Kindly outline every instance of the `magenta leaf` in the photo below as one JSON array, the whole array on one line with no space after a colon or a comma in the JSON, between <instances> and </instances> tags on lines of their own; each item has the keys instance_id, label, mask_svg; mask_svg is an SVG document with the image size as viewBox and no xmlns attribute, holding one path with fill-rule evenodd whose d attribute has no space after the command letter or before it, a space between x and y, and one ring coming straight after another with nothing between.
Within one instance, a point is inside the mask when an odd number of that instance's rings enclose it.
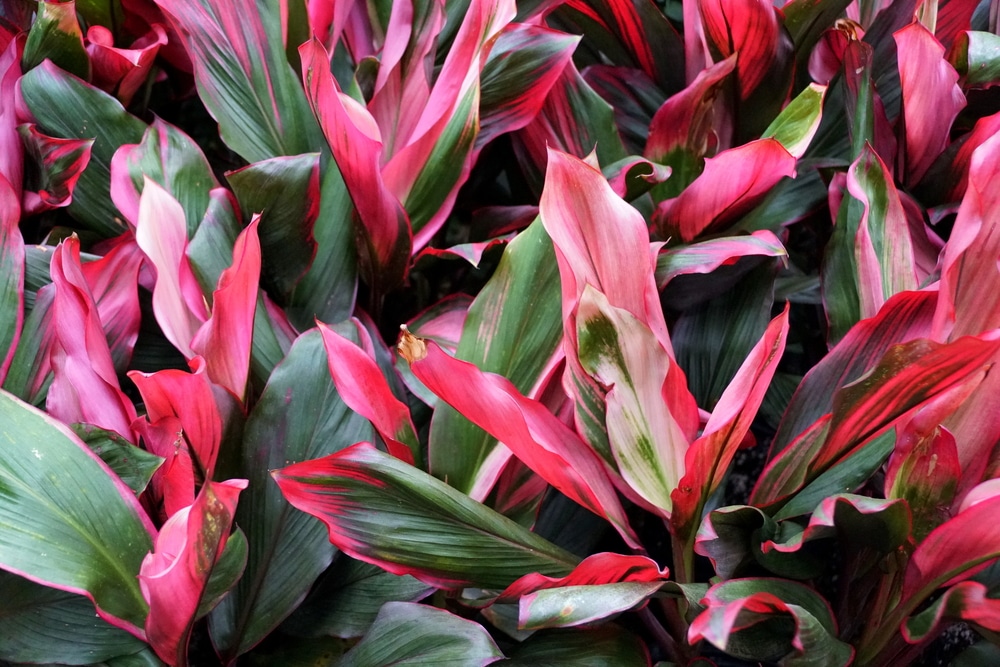
<instances>
[{"instance_id":1,"label":"magenta leaf","mask_svg":"<svg viewBox=\"0 0 1000 667\"><path fill-rule=\"evenodd\" d=\"M129 364L139 333L141 315L137 285L143 254L130 238L122 238L103 258L82 265L82 271L94 299L116 370L122 373Z\"/></svg>"},{"instance_id":2,"label":"magenta leaf","mask_svg":"<svg viewBox=\"0 0 1000 667\"><path fill-rule=\"evenodd\" d=\"M16 105L9 103L0 108L0 175L13 192L13 202L19 202L23 181L24 156L22 145L18 130L19 120L16 113ZM20 64L23 39L14 39L7 44L0 55L0 95L6 100L14 100L22 74ZM5 195L0 201L9 202L9 198Z\"/></svg>"},{"instance_id":3,"label":"magenta leaf","mask_svg":"<svg viewBox=\"0 0 1000 667\"><path fill-rule=\"evenodd\" d=\"M34 162L34 169L30 168L25 176L25 191L23 195L24 213L31 215L69 205L79 178L90 162L93 139L62 139L44 136L34 125L26 124L18 128L25 147L25 152Z\"/></svg>"},{"instance_id":4,"label":"magenta leaf","mask_svg":"<svg viewBox=\"0 0 1000 667\"><path fill-rule=\"evenodd\" d=\"M226 388L242 402L244 399L249 375L255 312L257 307L261 262L260 242L257 235L258 219L256 216L249 226L239 235L234 246L232 266L223 272L213 296L212 314L191 340L191 350L204 357L208 376L214 382Z\"/></svg>"},{"instance_id":5,"label":"magenta leaf","mask_svg":"<svg viewBox=\"0 0 1000 667\"><path fill-rule=\"evenodd\" d=\"M350 408L370 421L385 441L391 454L410 464L421 458L420 444L407 406L395 397L385 377L374 359L360 347L323 324L318 324L327 354L329 370L340 396ZM367 336L367 332L359 326L358 330L363 336Z\"/></svg>"},{"instance_id":6,"label":"magenta leaf","mask_svg":"<svg viewBox=\"0 0 1000 667\"><path fill-rule=\"evenodd\" d=\"M191 630L213 569L224 550L232 523L239 494L247 485L246 480L230 480L222 483L210 482L205 484L192 505L171 516L160 531L154 551L143 560L138 581L150 608L146 623L147 640L162 659L173 665L183 667L188 664L187 651Z\"/></svg>"},{"instance_id":7,"label":"magenta leaf","mask_svg":"<svg viewBox=\"0 0 1000 667\"><path fill-rule=\"evenodd\" d=\"M911 184L919 181L931 164L949 143L951 126L956 116L966 105L965 97L958 85L958 74L944 56L946 50L921 23L915 22L893 34L897 49L906 141L906 182Z\"/></svg>"},{"instance_id":8,"label":"magenta leaf","mask_svg":"<svg viewBox=\"0 0 1000 667\"><path fill-rule=\"evenodd\" d=\"M610 479L600 459L589 446L538 402L525 397L502 376L482 372L473 365L453 358L432 342L420 340L404 331L399 344L400 354L409 361L411 370L424 385L468 419L505 444L514 454L543 478L568 497L596 514L609 520L631 545L636 541Z\"/></svg>"},{"instance_id":9,"label":"magenta leaf","mask_svg":"<svg viewBox=\"0 0 1000 667\"><path fill-rule=\"evenodd\" d=\"M738 53L736 69L741 99L746 100L761 83L771 66L778 52L779 26L776 12L771 3L758 0L700 0L698 4L706 35L710 45L723 59Z\"/></svg>"},{"instance_id":10,"label":"magenta leaf","mask_svg":"<svg viewBox=\"0 0 1000 667\"><path fill-rule=\"evenodd\" d=\"M289 466L271 473L286 499L295 507L321 519L330 530L330 540L343 552L397 574L409 574L438 588L455 589L470 586L502 590L530 571L560 577L571 572L578 559L442 482L378 450L367 443L359 443L334 455Z\"/></svg>"},{"instance_id":11,"label":"magenta leaf","mask_svg":"<svg viewBox=\"0 0 1000 667\"><path fill-rule=\"evenodd\" d=\"M151 74L154 62L161 47L167 44L167 33L161 25L154 24L148 33L135 41L130 48L115 48L113 33L104 26L94 25L88 29L86 49L93 69L93 84L116 96L124 106L128 106L137 92Z\"/></svg>"},{"instance_id":12,"label":"magenta leaf","mask_svg":"<svg viewBox=\"0 0 1000 667\"><path fill-rule=\"evenodd\" d=\"M547 589L555 589L571 586L594 586L626 582L633 583L660 583L667 578L668 572L666 568L661 569L655 562L645 556L598 553L587 557L567 575L559 578L533 573L520 578L505 589L496 601L501 603L512 601L528 594Z\"/></svg>"},{"instance_id":13,"label":"magenta leaf","mask_svg":"<svg viewBox=\"0 0 1000 667\"><path fill-rule=\"evenodd\" d=\"M52 325L55 331L55 339L50 353L54 377L47 396L46 407L51 414L67 423L86 422L116 432L127 440L133 441L131 426L136 416L135 408L120 388L97 308L81 267L78 238L72 237L62 243L54 252L51 265L51 273L55 291Z\"/></svg>"},{"instance_id":14,"label":"magenta leaf","mask_svg":"<svg viewBox=\"0 0 1000 667\"><path fill-rule=\"evenodd\" d=\"M309 102L323 130L353 201L363 229L364 244L358 249L368 283L383 289L397 285L406 273L412 242L409 218L396 195L387 186L382 174L383 146L378 126L369 112L357 102L339 90L330 72L328 55L318 41L313 40L299 47Z\"/></svg>"},{"instance_id":15,"label":"magenta leaf","mask_svg":"<svg viewBox=\"0 0 1000 667\"><path fill-rule=\"evenodd\" d=\"M781 178L795 175L795 159L776 139L761 139L720 153L714 157L706 159L704 170L678 197L664 202L658 207L654 219L666 237L676 233L682 241L689 242L702 234L718 231L735 222L754 207Z\"/></svg>"}]
</instances>

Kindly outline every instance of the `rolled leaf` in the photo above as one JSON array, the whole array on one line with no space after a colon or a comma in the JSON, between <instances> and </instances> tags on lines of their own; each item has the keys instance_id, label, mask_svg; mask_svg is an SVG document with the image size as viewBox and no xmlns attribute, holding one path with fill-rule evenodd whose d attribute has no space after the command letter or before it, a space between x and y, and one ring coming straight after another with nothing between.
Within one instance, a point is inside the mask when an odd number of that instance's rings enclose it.
<instances>
[{"instance_id":1,"label":"rolled leaf","mask_svg":"<svg viewBox=\"0 0 1000 667\"><path fill-rule=\"evenodd\" d=\"M115 48L113 33L104 26L92 25L87 32L87 50L93 69L93 80L96 85L106 91L113 94L127 107L150 75L160 48L168 43L167 31L160 24L152 24L148 33L135 41L130 48Z\"/></svg>"},{"instance_id":2,"label":"rolled leaf","mask_svg":"<svg viewBox=\"0 0 1000 667\"><path fill-rule=\"evenodd\" d=\"M331 456L296 464L271 473L287 499L296 507L321 519L330 528L330 539L345 553L398 574L408 574L439 588L455 589L465 586L502 589L530 571L559 577L569 573L578 559L432 477L377 450L367 443L360 443ZM386 525L393 525L391 533L385 530Z\"/></svg>"},{"instance_id":3,"label":"rolled leaf","mask_svg":"<svg viewBox=\"0 0 1000 667\"><path fill-rule=\"evenodd\" d=\"M115 368L119 372L123 372L130 362L139 332L141 316L137 285L143 254L134 242L123 241L110 250L105 256L100 259L82 264L81 268L95 302Z\"/></svg>"},{"instance_id":4,"label":"rolled leaf","mask_svg":"<svg viewBox=\"0 0 1000 667\"><path fill-rule=\"evenodd\" d=\"M0 452L0 477L7 492L0 503L0 535L0 566L42 584L91 598L101 618L143 639L147 608L136 579L142 559L152 547L155 530L132 491L64 425L4 392L0 392L0 413L5 445Z\"/></svg>"},{"instance_id":5,"label":"rolled leaf","mask_svg":"<svg viewBox=\"0 0 1000 667\"><path fill-rule=\"evenodd\" d=\"M28 169L22 201L27 214L36 214L56 208L69 206L78 181L83 172L89 164L93 139L61 139L48 137L40 133L34 125L26 124L18 128L26 150L34 162L35 169Z\"/></svg>"},{"instance_id":6,"label":"rolled leaf","mask_svg":"<svg viewBox=\"0 0 1000 667\"><path fill-rule=\"evenodd\" d=\"M214 565L223 551L228 538L239 493L247 486L247 480L232 480L220 483L208 482L203 486L193 505L173 515L163 526L157 538L155 550L144 558L139 575L139 583L150 608L146 623L146 638L159 656L170 664L182 667L188 665L187 650L192 626Z\"/></svg>"}]
</instances>

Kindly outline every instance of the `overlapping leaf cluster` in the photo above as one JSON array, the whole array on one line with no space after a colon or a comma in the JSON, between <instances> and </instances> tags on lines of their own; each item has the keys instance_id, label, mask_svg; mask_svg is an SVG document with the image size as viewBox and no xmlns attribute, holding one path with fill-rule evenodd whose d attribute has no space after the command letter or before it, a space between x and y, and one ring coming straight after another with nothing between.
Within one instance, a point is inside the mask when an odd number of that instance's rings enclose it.
<instances>
[{"instance_id":1,"label":"overlapping leaf cluster","mask_svg":"<svg viewBox=\"0 0 1000 667\"><path fill-rule=\"evenodd\" d=\"M363 1L82 0L5 3L0 12L0 575L0 661L18 664L492 664L687 664L707 658L800 665L909 665L951 623L967 622L982 638L966 659L996 656L1000 489L1000 311L993 298L1000 286L1000 116L997 18L987 4L962 0L792 0L779 7L765 0ZM767 459L742 493L735 482L751 454Z\"/></svg>"}]
</instances>

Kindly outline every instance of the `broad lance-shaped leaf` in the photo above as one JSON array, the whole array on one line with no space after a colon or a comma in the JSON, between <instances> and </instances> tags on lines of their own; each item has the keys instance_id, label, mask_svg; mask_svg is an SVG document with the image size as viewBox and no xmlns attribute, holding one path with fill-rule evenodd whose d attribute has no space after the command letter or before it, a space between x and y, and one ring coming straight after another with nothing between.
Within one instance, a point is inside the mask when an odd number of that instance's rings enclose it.
<instances>
[{"instance_id":1,"label":"broad lance-shaped leaf","mask_svg":"<svg viewBox=\"0 0 1000 667\"><path fill-rule=\"evenodd\" d=\"M191 350L205 358L207 374L214 382L226 388L240 401L244 401L249 373L255 311L257 305L261 264L261 249L257 234L260 217L255 217L249 226L241 232L234 245L232 265L222 273L213 296L212 314L191 340Z\"/></svg>"},{"instance_id":2,"label":"broad lance-shaped leaf","mask_svg":"<svg viewBox=\"0 0 1000 667\"><path fill-rule=\"evenodd\" d=\"M568 63L580 38L536 25L510 24L497 38L491 49L481 75L480 126L475 142L478 149L499 135L522 128L536 116Z\"/></svg>"},{"instance_id":3,"label":"broad lance-shaped leaf","mask_svg":"<svg viewBox=\"0 0 1000 667\"><path fill-rule=\"evenodd\" d=\"M410 464L419 459L420 445L408 408L393 393L385 377L374 359L361 348L323 324L319 324L318 328L322 336L330 373L341 397L350 408L370 421L385 441L391 454ZM359 327L359 333L364 337L368 333Z\"/></svg>"},{"instance_id":4,"label":"broad lance-shaped leaf","mask_svg":"<svg viewBox=\"0 0 1000 667\"><path fill-rule=\"evenodd\" d=\"M503 375L522 393L529 396L557 354L562 332L558 270L551 242L537 219L508 245L493 275L467 310L455 351L456 358L473 363L483 370ZM449 406L438 404L432 417L429 440L429 472L477 500L483 500L490 491L510 456L509 448L498 446L494 438ZM420 329L420 336L434 338L434 329Z\"/></svg>"},{"instance_id":5,"label":"broad lance-shaped leaf","mask_svg":"<svg viewBox=\"0 0 1000 667\"><path fill-rule=\"evenodd\" d=\"M19 229L20 211L17 194L4 176L0 173L0 385L4 382L16 351L24 319L23 303L24 299L24 242Z\"/></svg>"},{"instance_id":6,"label":"broad lance-shaped leaf","mask_svg":"<svg viewBox=\"0 0 1000 667\"><path fill-rule=\"evenodd\" d=\"M569 573L578 562L577 558L421 471L379 451L367 443L360 443L333 455L312 461L305 461L271 473L291 505L320 518L330 528L330 538L336 546L353 557L376 564L395 574L410 574L427 583L442 588L453 589L469 586L501 590L531 571L558 577Z\"/></svg>"},{"instance_id":7,"label":"broad lance-shaped leaf","mask_svg":"<svg viewBox=\"0 0 1000 667\"><path fill-rule=\"evenodd\" d=\"M147 126L137 118L127 113L119 102L96 88L57 68L50 62L44 62L20 79L20 88L24 101L42 133L53 137L94 140L90 162L78 181L68 212L84 225L107 238L118 236L126 227L110 197L110 164L114 153L121 145L139 143Z\"/></svg>"},{"instance_id":8,"label":"broad lance-shaped leaf","mask_svg":"<svg viewBox=\"0 0 1000 667\"><path fill-rule=\"evenodd\" d=\"M959 75L944 57L945 49L921 23L915 22L893 34L897 49L906 141L906 183L918 183L931 164L948 144L952 122L966 104L965 97L958 85Z\"/></svg>"},{"instance_id":9,"label":"broad lance-shaped leaf","mask_svg":"<svg viewBox=\"0 0 1000 667\"><path fill-rule=\"evenodd\" d=\"M702 234L717 231L733 223L753 208L781 178L794 176L796 160L775 138L765 138L723 151L714 157L706 159L703 172L677 197L659 204L653 220L665 237L676 233L686 243Z\"/></svg>"},{"instance_id":10,"label":"broad lance-shaped leaf","mask_svg":"<svg viewBox=\"0 0 1000 667\"><path fill-rule=\"evenodd\" d=\"M112 430L128 440L133 440L131 425L136 416L135 407L121 390L97 309L81 268L78 238L72 237L63 242L54 252L51 269L55 293L52 326L55 331L55 340L50 353L54 377L46 402L47 411L67 423L86 422Z\"/></svg>"},{"instance_id":11,"label":"broad lance-shaped leaf","mask_svg":"<svg viewBox=\"0 0 1000 667\"><path fill-rule=\"evenodd\" d=\"M236 3L213 0L162 0L157 4L174 26L195 68L195 78L202 101L219 124L222 139L250 164L281 155L297 155L315 150L320 137L315 121L310 113L300 84L288 63L284 48L287 6L282 2L262 5L252 0L240 0Z\"/></svg>"},{"instance_id":12,"label":"broad lance-shaped leaf","mask_svg":"<svg viewBox=\"0 0 1000 667\"><path fill-rule=\"evenodd\" d=\"M453 358L434 343L416 338L404 330L398 346L400 354L407 359L414 374L425 386L467 418L505 444L520 459L540 476L565 495L596 514L610 521L629 544L635 546L638 542L628 522L609 476L601 460L594 451L539 402L524 397L502 376L481 371L473 365Z\"/></svg>"},{"instance_id":13,"label":"broad lance-shaped leaf","mask_svg":"<svg viewBox=\"0 0 1000 667\"><path fill-rule=\"evenodd\" d=\"M383 606L370 629L363 639L333 664L337 667L377 667L430 665L480 667L494 663L505 658L484 627L477 623L430 606L405 602L390 602Z\"/></svg>"},{"instance_id":14,"label":"broad lance-shaped leaf","mask_svg":"<svg viewBox=\"0 0 1000 667\"><path fill-rule=\"evenodd\" d=\"M747 433L768 388L784 351L789 329L789 305L770 323L760 341L755 345L718 401L701 435L685 452L684 473L671 495L675 510L671 522L678 534L692 540L704 507L712 495L723 481L737 450Z\"/></svg>"},{"instance_id":15,"label":"broad lance-shaped leaf","mask_svg":"<svg viewBox=\"0 0 1000 667\"><path fill-rule=\"evenodd\" d=\"M648 327L626 310L612 306L604 295L587 284L580 299L576 315L579 362L584 370L603 387L609 387L605 392L605 419L611 451L621 477L645 500L667 516L673 507L670 495L683 474L685 453L690 442L661 393L673 361Z\"/></svg>"},{"instance_id":16,"label":"broad lance-shaped leaf","mask_svg":"<svg viewBox=\"0 0 1000 667\"><path fill-rule=\"evenodd\" d=\"M685 437L692 440L698 425L697 407L687 388L683 372L673 361L672 349L654 278L655 250L650 247L647 226L641 214L614 193L600 171L572 156L550 149L548 169L540 204L541 219L555 247L560 270L563 298L564 349L567 359L566 389L575 401L577 425L585 440L609 462L613 461L605 432L604 391L580 364L577 308L587 285L604 295L611 306L627 312L650 331L668 359L666 381L657 389Z\"/></svg>"},{"instance_id":17,"label":"broad lance-shaped leaf","mask_svg":"<svg viewBox=\"0 0 1000 667\"><path fill-rule=\"evenodd\" d=\"M23 120L18 118L14 104L5 104L0 109L0 160L0 175L14 192L12 202L19 202L23 181L24 155L18 129ZM23 46L23 39L12 39L0 53L0 95L7 100L13 100L22 76L20 64ZM5 196L0 201L8 202L12 201Z\"/></svg>"},{"instance_id":18,"label":"broad lance-shaped leaf","mask_svg":"<svg viewBox=\"0 0 1000 667\"><path fill-rule=\"evenodd\" d=\"M138 289L139 273L144 256L137 245L129 239L124 238L101 259L82 264L81 268L95 302L116 371L123 372L129 364L138 337L141 317Z\"/></svg>"},{"instance_id":19,"label":"broad lance-shaped leaf","mask_svg":"<svg viewBox=\"0 0 1000 667\"><path fill-rule=\"evenodd\" d=\"M248 478L250 485L241 495L235 522L246 533L249 549L246 571L208 618L213 644L224 662L230 663L268 636L301 602L318 576L329 567L336 551L321 524L309 516L291 508L267 472L294 462L320 458L375 435L368 421L348 408L338 394L323 358L325 354L320 333L314 330L301 335L271 374L245 425L242 444L224 475ZM345 328L338 331L349 336L352 330Z\"/></svg>"},{"instance_id":20,"label":"broad lance-shaped leaf","mask_svg":"<svg viewBox=\"0 0 1000 667\"><path fill-rule=\"evenodd\" d=\"M63 424L0 390L0 431L5 445L0 450L0 480L7 491L0 500L0 567L45 585L83 595L93 600L101 617L141 638L148 610L136 579L143 557L151 550L156 532L132 491Z\"/></svg>"},{"instance_id":21,"label":"broad lance-shaped leaf","mask_svg":"<svg viewBox=\"0 0 1000 667\"><path fill-rule=\"evenodd\" d=\"M155 549L143 560L139 575L139 584L150 607L146 623L146 638L160 657L172 665L183 667L188 664L187 653L191 630L212 571L226 545L239 494L247 485L247 480L232 480L220 483L207 482L191 506L181 510L168 519L157 537Z\"/></svg>"},{"instance_id":22,"label":"broad lance-shaped leaf","mask_svg":"<svg viewBox=\"0 0 1000 667\"><path fill-rule=\"evenodd\" d=\"M74 3L51 2L44 0L37 4L37 11L24 47L23 62L25 70L31 70L47 59L68 72L83 79L90 79L91 65L84 46L82 33Z\"/></svg>"},{"instance_id":23,"label":"broad lance-shaped leaf","mask_svg":"<svg viewBox=\"0 0 1000 667\"><path fill-rule=\"evenodd\" d=\"M330 71L329 57L321 44L315 39L302 45L299 49L308 99L326 137L353 201L361 224L363 243L359 248L361 262L368 282L378 289L387 289L399 283L406 272L412 245L412 235L409 219L398 198L389 189L382 177L383 147L379 128L369 112L357 102L340 91Z\"/></svg>"}]
</instances>

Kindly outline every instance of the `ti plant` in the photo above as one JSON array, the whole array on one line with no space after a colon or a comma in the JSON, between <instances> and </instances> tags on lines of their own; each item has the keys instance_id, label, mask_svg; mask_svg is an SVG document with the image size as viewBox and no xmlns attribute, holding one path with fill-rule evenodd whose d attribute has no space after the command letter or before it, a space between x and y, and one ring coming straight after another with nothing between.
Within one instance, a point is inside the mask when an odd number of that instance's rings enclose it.
<instances>
[{"instance_id":1,"label":"ti plant","mask_svg":"<svg viewBox=\"0 0 1000 667\"><path fill-rule=\"evenodd\" d=\"M0 5L0 630L0 663L75 665L562 665L742 664L894 666L916 663L945 629L964 622L974 640L955 664L1000 662L1000 373L991 369L1000 356L1000 24L990 2L958 0L670 0L69 0L11 0Z\"/></svg>"}]
</instances>

